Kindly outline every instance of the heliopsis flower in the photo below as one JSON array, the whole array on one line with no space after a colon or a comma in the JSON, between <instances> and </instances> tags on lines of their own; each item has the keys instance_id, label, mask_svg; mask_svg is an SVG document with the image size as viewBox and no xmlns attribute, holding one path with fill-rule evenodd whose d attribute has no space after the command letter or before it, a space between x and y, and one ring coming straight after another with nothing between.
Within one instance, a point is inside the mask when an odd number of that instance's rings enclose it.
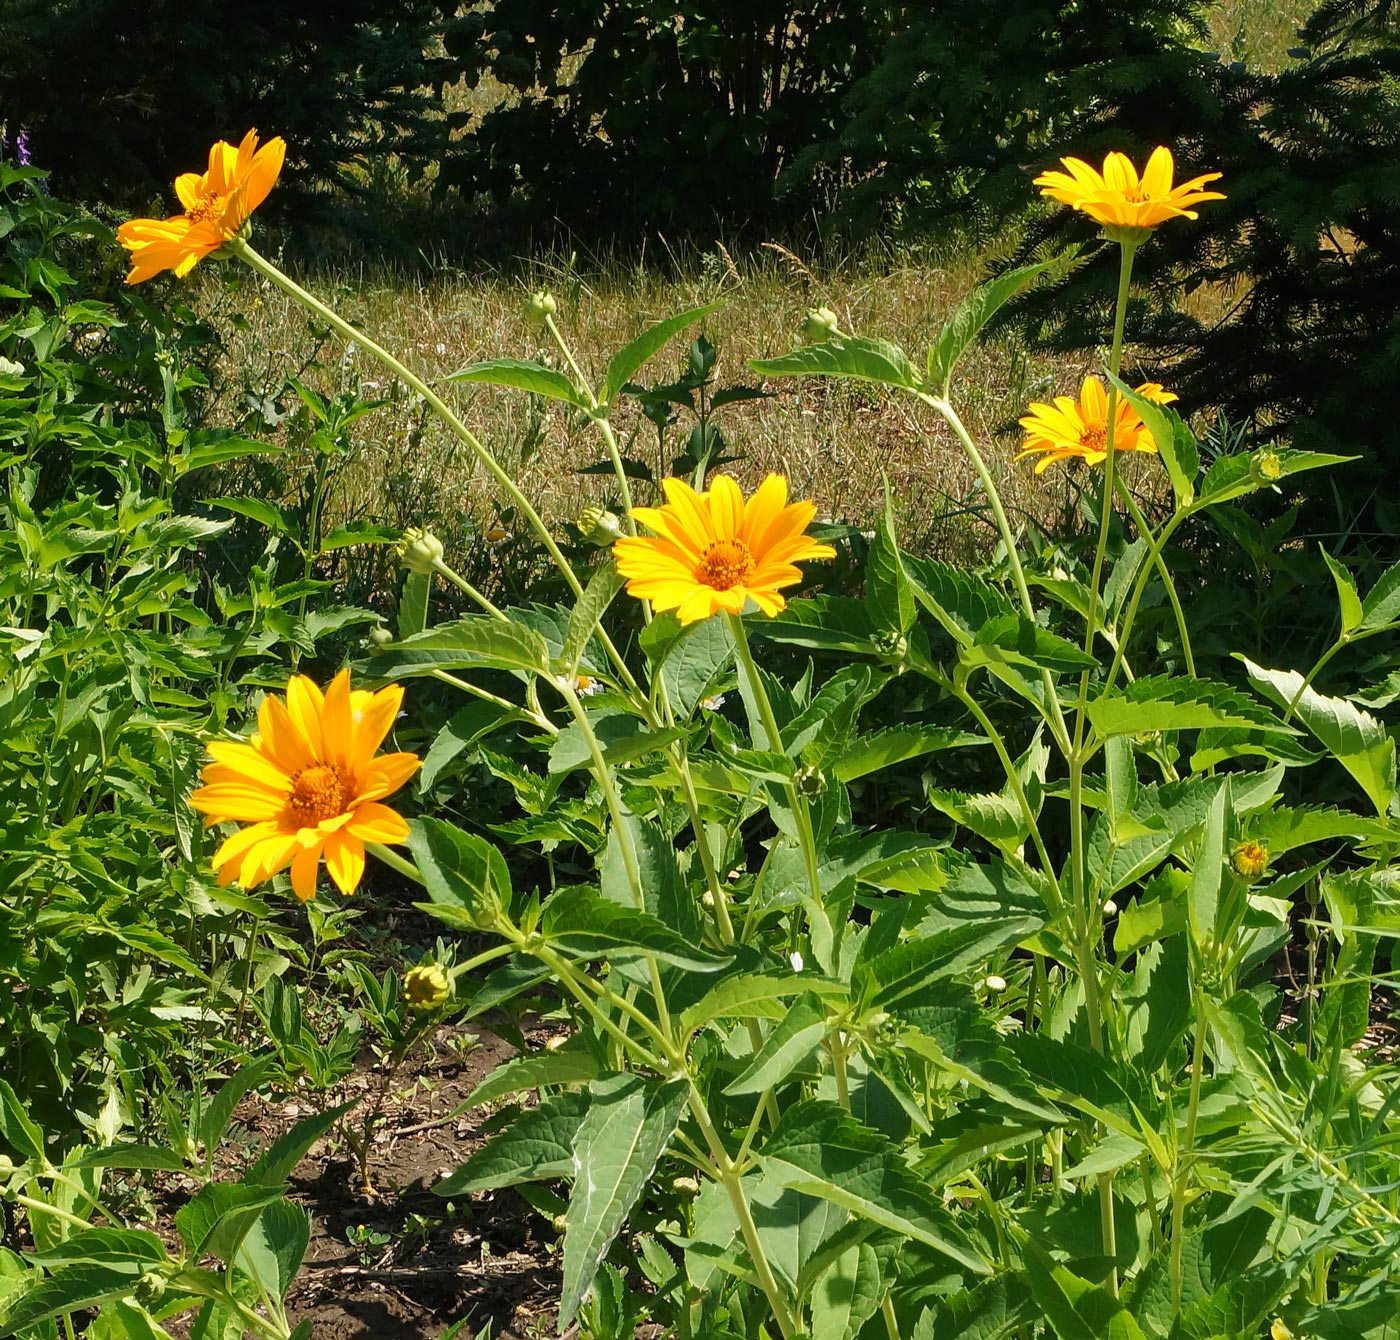
<instances>
[{"instance_id":1,"label":"heliopsis flower","mask_svg":"<svg viewBox=\"0 0 1400 1340\"><path fill-rule=\"evenodd\" d=\"M1056 397L1052 405L1033 401L1027 416L1018 421L1027 433L1027 439L1016 459L1041 455L1034 468L1037 474L1044 472L1053 462L1069 458L1079 458L1092 465L1101 463L1107 456L1108 398L1102 383L1094 376L1084 378L1078 401L1068 396ZM1115 416L1114 450L1155 453L1157 449L1151 434L1127 400L1119 396ZM1178 398L1155 383L1144 383L1137 392L1161 405Z\"/></svg>"},{"instance_id":2,"label":"heliopsis flower","mask_svg":"<svg viewBox=\"0 0 1400 1340\"><path fill-rule=\"evenodd\" d=\"M667 502L660 508L634 507L630 515L657 534L653 537L620 537L613 546L619 574L628 579L628 592L662 610L675 609L682 625L700 621L720 611L739 614L750 599L767 615L778 614L787 603L778 590L802 580L796 561L833 557L835 549L804 534L816 511L814 502L787 503L788 483L782 475L770 474L746 502L736 481L724 475L715 476L708 491L698 492L680 478L661 481Z\"/></svg>"},{"instance_id":3,"label":"heliopsis flower","mask_svg":"<svg viewBox=\"0 0 1400 1340\"><path fill-rule=\"evenodd\" d=\"M278 136L259 148L257 132L251 129L237 148L222 140L211 147L207 172L182 174L175 180L175 190L185 212L165 220L135 218L119 226L117 238L131 253L131 268L125 283L136 284L169 269L182 278L200 261L236 238L254 210L264 201L281 171L286 143Z\"/></svg>"},{"instance_id":4,"label":"heliopsis flower","mask_svg":"<svg viewBox=\"0 0 1400 1340\"><path fill-rule=\"evenodd\" d=\"M404 752L375 756L399 712L404 691L397 684L375 692L351 689L348 669L339 673L323 693L311 679L296 674L289 679L285 701L268 694L260 707L257 732L245 741L214 741L207 746L214 761L203 768L204 785L192 794L191 804L206 816L205 827L231 821L250 825L224 840L213 859L221 887L235 881L250 888L290 865L293 891L304 902L315 897L318 863L324 854L328 873L344 895L354 892L363 874L366 842L398 843L408 835L407 822L380 801L404 785L420 765L417 755Z\"/></svg>"},{"instance_id":5,"label":"heliopsis flower","mask_svg":"<svg viewBox=\"0 0 1400 1340\"><path fill-rule=\"evenodd\" d=\"M1035 179L1043 194L1090 215L1114 236L1113 229L1126 230L1128 235L1117 240L1140 241L1156 226L1174 217L1198 218L1192 206L1211 200L1225 199L1224 194L1200 189L1223 175L1217 172L1205 174L1173 186L1174 164L1169 148L1159 147L1153 151L1141 176L1126 155L1116 152L1108 153L1101 173L1079 158L1067 157L1061 160L1068 172L1046 171Z\"/></svg>"}]
</instances>

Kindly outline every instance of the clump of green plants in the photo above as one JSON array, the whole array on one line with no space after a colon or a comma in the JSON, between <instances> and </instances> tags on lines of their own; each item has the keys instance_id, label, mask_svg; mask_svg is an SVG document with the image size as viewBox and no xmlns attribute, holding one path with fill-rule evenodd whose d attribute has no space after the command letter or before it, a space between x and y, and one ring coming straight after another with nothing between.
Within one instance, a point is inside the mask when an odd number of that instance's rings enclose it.
<instances>
[{"instance_id":1,"label":"clump of green plants","mask_svg":"<svg viewBox=\"0 0 1400 1340\"><path fill-rule=\"evenodd\" d=\"M1075 258L1057 256L1011 271L969 295L919 357L814 310L796 348L753 365L757 376L845 378L884 387L949 427L971 463L1002 543L988 567L972 571L905 552L888 503L865 547L861 596L814 587L842 539L774 472L749 492L715 465L704 430L686 471L653 481L627 463L612 414L649 359L710 314L704 306L656 322L589 372L544 293L530 307L563 362L489 359L455 375L556 401L595 425L621 510L585 518L595 560L580 572L525 491L428 382L255 251L246 228L282 157L251 138L182 190L187 216L123 225L136 281L222 254L245 263L383 365L440 417L537 541L564 593L546 604L498 602L451 568L432 533L406 531L398 548L406 572L396 628L326 683L298 672L261 698L248 736L213 738L192 806L220 831L213 882L233 898L283 877L315 921L322 882L355 894L372 858L418 891L415 906L461 938L403 981L353 973L393 1061L428 1013L458 998L465 1016L546 1001L570 1021L562 1043L522 1052L481 1081L464 1106L496 1108L490 1139L436 1189L446 1198L518 1186L562 1233L559 1330L623 1337L647 1319L672 1336L841 1340L960 1335L1146 1340L1391 1334L1397 1322L1394 1262L1400 1239L1393 1062L1371 1039L1373 992L1396 932L1396 745L1377 711L1393 699L1400 562L1365 589L1332 558L1338 634L1307 673L1241 654L1233 678L1201 674L1177 547L1216 509L1342 459L1282 448L1219 455L1208 467L1168 388L1123 379L1124 322L1138 250L1220 196L1212 172L1180 184L1164 147L1141 169L1121 154L1041 175L1042 192L1094 220L1120 281L1101 373L1025 413L1024 469L1083 471L1091 532L1029 549L1010 524L989 461L958 413L960 359L998 310ZM146 1242L119 1228L88 1189L62 1208L59 1249L5 1255L0 1331L47 1327L83 1307L123 1322L133 1296L155 1321L200 1306L205 1320L288 1340L283 1297L301 1256L280 1186L292 1159L350 1110L340 1104L299 1125L232 1190L209 1184L178 1259L160 1244L158 1297L133 1295ZM470 756L508 787L517 812L505 820L450 787L415 817L405 787ZM20 1146L22 1184L68 1186L73 1161L49 1164L15 1096L0 1090L0 1136ZM418 723L424 750L396 748L395 723L419 686L462 695L458 713ZM270 979L262 998L284 1060L302 1036L294 985ZM1128 465L1163 472L1170 510L1150 521ZM334 1080L353 1044L315 1037L303 1051ZM434 623L433 582L449 582L473 612ZM1313 681L1348 665L1364 685L1354 698L1322 694ZM208 1137L251 1082L246 1069L217 1092ZM705 341L694 341L693 384L654 398L664 402L706 385ZM164 1158L117 1143L98 1160ZM33 1215L44 1208L27 1188L9 1199Z\"/></svg>"}]
</instances>

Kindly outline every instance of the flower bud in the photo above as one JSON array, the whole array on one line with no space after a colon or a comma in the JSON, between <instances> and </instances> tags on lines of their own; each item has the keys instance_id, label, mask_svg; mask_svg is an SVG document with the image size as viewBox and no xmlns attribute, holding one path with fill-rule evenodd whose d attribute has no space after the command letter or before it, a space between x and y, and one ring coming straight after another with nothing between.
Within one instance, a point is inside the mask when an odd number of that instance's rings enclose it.
<instances>
[{"instance_id":1,"label":"flower bud","mask_svg":"<svg viewBox=\"0 0 1400 1340\"><path fill-rule=\"evenodd\" d=\"M1113 899L1106 899L1102 905L1102 913L1104 917L1109 918L1117 915L1119 911L1119 907Z\"/></svg>"},{"instance_id":2,"label":"flower bud","mask_svg":"<svg viewBox=\"0 0 1400 1340\"><path fill-rule=\"evenodd\" d=\"M385 647L391 644L396 640L393 631L387 627L380 625L372 629L367 636L367 640L371 646L377 649Z\"/></svg>"},{"instance_id":3,"label":"flower bud","mask_svg":"<svg viewBox=\"0 0 1400 1340\"><path fill-rule=\"evenodd\" d=\"M410 527L405 530L402 538L396 546L396 553L404 567L411 572L426 575L433 573L436 564L443 559L444 549L442 542L429 532L417 527Z\"/></svg>"},{"instance_id":4,"label":"flower bud","mask_svg":"<svg viewBox=\"0 0 1400 1340\"><path fill-rule=\"evenodd\" d=\"M579 514L576 524L585 541L598 547L609 547L622 533L621 522L617 515L605 509L596 506L586 508Z\"/></svg>"},{"instance_id":5,"label":"flower bud","mask_svg":"<svg viewBox=\"0 0 1400 1340\"><path fill-rule=\"evenodd\" d=\"M995 994L999 994L1003 992L1007 989L1007 982L1003 977L993 974L984 978L982 985L989 993Z\"/></svg>"},{"instance_id":6,"label":"flower bud","mask_svg":"<svg viewBox=\"0 0 1400 1340\"><path fill-rule=\"evenodd\" d=\"M548 318L557 314L558 308L557 301L548 290L538 290L531 294L526 307L526 321L532 328L543 328Z\"/></svg>"},{"instance_id":7,"label":"flower bud","mask_svg":"<svg viewBox=\"0 0 1400 1340\"><path fill-rule=\"evenodd\" d=\"M1277 452L1269 448L1258 452L1251 458L1250 469L1251 477L1259 484L1274 484L1282 475L1282 461Z\"/></svg>"},{"instance_id":8,"label":"flower bud","mask_svg":"<svg viewBox=\"0 0 1400 1340\"><path fill-rule=\"evenodd\" d=\"M891 630L871 635L871 641L880 657L891 666L900 666L907 656L909 648L907 636Z\"/></svg>"},{"instance_id":9,"label":"flower bud","mask_svg":"<svg viewBox=\"0 0 1400 1340\"><path fill-rule=\"evenodd\" d=\"M693 1195L698 1194L700 1188L698 1178L682 1176L672 1180L672 1189L683 1195Z\"/></svg>"},{"instance_id":10,"label":"flower bud","mask_svg":"<svg viewBox=\"0 0 1400 1340\"><path fill-rule=\"evenodd\" d=\"M150 1310L157 1306L163 1298L166 1290L166 1281L163 1275L155 1269L147 1269L141 1273L133 1289L132 1296L143 1309Z\"/></svg>"},{"instance_id":11,"label":"flower bud","mask_svg":"<svg viewBox=\"0 0 1400 1340\"><path fill-rule=\"evenodd\" d=\"M404 998L410 1010L416 1013L427 1013L440 1009L452 996L452 983L442 968L435 964L420 964L408 970L404 979Z\"/></svg>"},{"instance_id":12,"label":"flower bud","mask_svg":"<svg viewBox=\"0 0 1400 1340\"><path fill-rule=\"evenodd\" d=\"M1269 852L1266 844L1254 839L1250 839L1237 844L1231 852L1230 861L1231 867L1238 876L1248 882L1252 882L1262 877L1267 872L1269 861Z\"/></svg>"},{"instance_id":13,"label":"flower bud","mask_svg":"<svg viewBox=\"0 0 1400 1340\"><path fill-rule=\"evenodd\" d=\"M822 794L826 788L826 778L820 769L809 765L799 769L794 777L794 786L800 794L808 799L814 799Z\"/></svg>"},{"instance_id":14,"label":"flower bud","mask_svg":"<svg viewBox=\"0 0 1400 1340\"><path fill-rule=\"evenodd\" d=\"M1271 1323L1269 1333L1272 1340L1294 1340L1294 1334L1282 1319L1275 1317Z\"/></svg>"},{"instance_id":15,"label":"flower bud","mask_svg":"<svg viewBox=\"0 0 1400 1340\"><path fill-rule=\"evenodd\" d=\"M818 308L808 308L800 327L800 333L803 340L809 343L819 343L839 334L839 320L835 313L827 307L823 306Z\"/></svg>"}]
</instances>

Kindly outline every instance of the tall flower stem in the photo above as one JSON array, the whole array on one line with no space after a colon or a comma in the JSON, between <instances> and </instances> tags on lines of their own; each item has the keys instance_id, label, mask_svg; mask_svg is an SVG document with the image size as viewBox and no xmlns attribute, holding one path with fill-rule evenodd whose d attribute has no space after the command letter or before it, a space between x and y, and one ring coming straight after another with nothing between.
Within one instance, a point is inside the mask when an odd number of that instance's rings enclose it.
<instances>
[{"instance_id":1,"label":"tall flower stem","mask_svg":"<svg viewBox=\"0 0 1400 1340\"><path fill-rule=\"evenodd\" d=\"M1196 678L1196 671L1189 631L1173 578L1163 556L1163 544L1157 541L1147 520L1120 476L1117 482L1118 493L1140 534L1149 544L1148 560L1157 570L1173 612L1187 672L1190 677ZM1119 641L1120 648L1127 645L1128 624Z\"/></svg>"}]
</instances>

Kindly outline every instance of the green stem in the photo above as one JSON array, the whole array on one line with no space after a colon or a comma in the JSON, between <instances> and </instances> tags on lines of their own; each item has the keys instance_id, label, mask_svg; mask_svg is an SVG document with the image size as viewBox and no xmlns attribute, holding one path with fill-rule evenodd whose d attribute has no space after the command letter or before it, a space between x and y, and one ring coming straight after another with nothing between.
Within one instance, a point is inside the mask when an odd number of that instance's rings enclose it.
<instances>
[{"instance_id":1,"label":"green stem","mask_svg":"<svg viewBox=\"0 0 1400 1340\"><path fill-rule=\"evenodd\" d=\"M1182 1256L1184 1245L1184 1216L1194 1153L1204 1057L1206 1022L1203 993L1198 987L1196 994L1196 1027L1192 1049L1192 1065L1187 1118L1182 1150L1178 1152L1172 1190L1172 1215L1169 1272L1174 1319L1181 1316L1183 1284L1182 1273Z\"/></svg>"},{"instance_id":2,"label":"green stem","mask_svg":"<svg viewBox=\"0 0 1400 1340\"><path fill-rule=\"evenodd\" d=\"M1133 496L1120 477L1117 481L1119 495L1123 500L1139 532L1149 542L1149 559L1156 568L1173 610L1188 675L1195 679L1196 672L1189 631L1173 578L1164 558L1162 545L1154 543L1151 528ZM1129 627L1124 629L1122 645L1126 645Z\"/></svg>"},{"instance_id":3,"label":"green stem","mask_svg":"<svg viewBox=\"0 0 1400 1340\"><path fill-rule=\"evenodd\" d=\"M1194 512L1189 508L1174 513L1164 524L1160 532L1150 538L1148 556L1134 580L1133 589L1125 613L1122 632L1118 637L1114 658L1104 682L1104 691L1111 689L1119 672L1124 666L1130 632L1152 568L1159 561L1168 541L1182 522Z\"/></svg>"},{"instance_id":4,"label":"green stem","mask_svg":"<svg viewBox=\"0 0 1400 1340\"><path fill-rule=\"evenodd\" d=\"M481 592L463 578L440 558L433 562L433 570L439 575L462 591L486 612L499 621L510 622L509 617L505 614Z\"/></svg>"},{"instance_id":5,"label":"green stem","mask_svg":"<svg viewBox=\"0 0 1400 1340\"><path fill-rule=\"evenodd\" d=\"M541 713L524 709L509 701L445 671L435 670L429 673L434 678L480 699L500 707L514 714L523 714L531 723L547 733L554 735L559 734L559 728Z\"/></svg>"}]
</instances>

